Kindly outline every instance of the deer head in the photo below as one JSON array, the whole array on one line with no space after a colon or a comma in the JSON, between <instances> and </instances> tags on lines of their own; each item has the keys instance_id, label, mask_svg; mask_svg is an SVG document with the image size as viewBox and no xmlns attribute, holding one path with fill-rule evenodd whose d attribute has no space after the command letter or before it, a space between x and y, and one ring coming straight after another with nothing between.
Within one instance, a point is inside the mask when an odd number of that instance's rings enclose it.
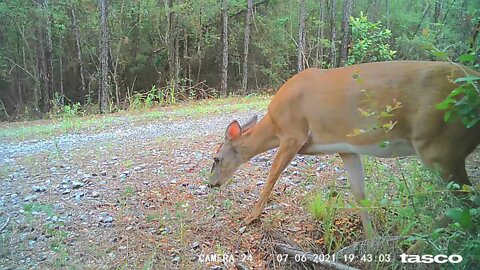
<instances>
[{"instance_id":1,"label":"deer head","mask_svg":"<svg viewBox=\"0 0 480 270\"><path fill-rule=\"evenodd\" d=\"M232 176L241 164L246 163L245 156L243 153L244 149L242 146L244 136L243 135L257 123L257 116L254 116L249 122L242 126L235 120L228 125L225 134L225 140L217 149L213 156L213 164L210 175L209 184L210 187L217 187L226 183Z\"/></svg>"}]
</instances>

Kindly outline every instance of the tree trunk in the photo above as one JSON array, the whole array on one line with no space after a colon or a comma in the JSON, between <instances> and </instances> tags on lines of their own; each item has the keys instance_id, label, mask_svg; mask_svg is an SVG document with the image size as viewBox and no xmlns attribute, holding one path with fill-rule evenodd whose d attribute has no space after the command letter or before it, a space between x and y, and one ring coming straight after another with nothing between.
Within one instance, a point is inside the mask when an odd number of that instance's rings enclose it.
<instances>
[{"instance_id":1,"label":"tree trunk","mask_svg":"<svg viewBox=\"0 0 480 270\"><path fill-rule=\"evenodd\" d=\"M173 88L173 95L177 94L179 79L179 63L178 52L179 54L178 45L179 45L178 40L178 23L177 14L174 10L174 0L168 0L169 13L167 18L168 22L167 39L168 52L169 74L169 78L171 85ZM174 99L174 96L170 98Z\"/></svg>"},{"instance_id":2,"label":"tree trunk","mask_svg":"<svg viewBox=\"0 0 480 270\"><path fill-rule=\"evenodd\" d=\"M48 0L35 0L36 3L41 11L39 16L37 16L36 39L37 39L36 46L37 66L39 71L40 93L38 93L40 98L41 111L45 113L50 110L50 103L53 90L52 78L53 68L52 66L51 43L50 21L48 9Z\"/></svg>"},{"instance_id":3,"label":"tree trunk","mask_svg":"<svg viewBox=\"0 0 480 270\"><path fill-rule=\"evenodd\" d=\"M202 46L201 48L203 38L202 19L202 9L201 6L199 12L198 25L198 29L197 52L198 70L197 69L196 82L198 83L200 80L201 69L202 61Z\"/></svg>"},{"instance_id":4,"label":"tree trunk","mask_svg":"<svg viewBox=\"0 0 480 270\"><path fill-rule=\"evenodd\" d=\"M470 16L468 11L469 1L467 0L463 0L462 5L462 9L461 7L462 13L461 23L460 26L461 26L462 40L467 40L470 38L471 30L471 16Z\"/></svg>"},{"instance_id":5,"label":"tree trunk","mask_svg":"<svg viewBox=\"0 0 480 270\"><path fill-rule=\"evenodd\" d=\"M305 0L300 0L299 21L298 41L297 60L297 71L300 72L305 68L304 60L305 38L305 12L306 14L305 7Z\"/></svg>"},{"instance_id":6,"label":"tree trunk","mask_svg":"<svg viewBox=\"0 0 480 270\"><path fill-rule=\"evenodd\" d=\"M44 101L46 102L46 111L50 111L51 99L54 95L54 89L53 66L53 46L51 30L51 17L49 8L48 4L48 0L44 0L44 7L46 15L46 40L47 44L46 48L45 53L47 72L47 79L48 83L47 87L48 95L48 99Z\"/></svg>"},{"instance_id":7,"label":"tree trunk","mask_svg":"<svg viewBox=\"0 0 480 270\"><path fill-rule=\"evenodd\" d=\"M37 63L39 80L39 87L38 98L35 102L40 106L40 111L44 112L48 112L48 103L50 98L48 94L48 88L49 90L48 81L47 70L48 70L47 66L47 62L45 54L44 41L44 34L42 30L37 28L36 33L37 40L35 48L36 46Z\"/></svg>"},{"instance_id":8,"label":"tree trunk","mask_svg":"<svg viewBox=\"0 0 480 270\"><path fill-rule=\"evenodd\" d=\"M386 25L387 29L390 29L390 9L389 0L385 0L386 14Z\"/></svg>"},{"instance_id":9,"label":"tree trunk","mask_svg":"<svg viewBox=\"0 0 480 270\"><path fill-rule=\"evenodd\" d=\"M17 109L21 110L24 105L23 93L22 88L20 75L20 71L18 66L15 66L15 80L14 80L17 91L17 97L18 95L17 102ZM17 38L16 42L17 50L17 56L21 58L20 41L20 34L21 33L17 32ZM20 63L21 60L17 58L17 63Z\"/></svg>"},{"instance_id":10,"label":"tree trunk","mask_svg":"<svg viewBox=\"0 0 480 270\"><path fill-rule=\"evenodd\" d=\"M341 29L342 35L342 40L340 54L340 66L345 66L347 62L348 58L348 50L351 39L351 34L349 23L350 18L352 10L353 2L352 0L346 0L344 4L343 16Z\"/></svg>"},{"instance_id":11,"label":"tree trunk","mask_svg":"<svg viewBox=\"0 0 480 270\"><path fill-rule=\"evenodd\" d=\"M413 34L413 36L416 36L421 27L423 23L423 22L427 16L427 15L430 10L431 6L432 5L428 4L425 9L423 13L423 15Z\"/></svg>"},{"instance_id":12,"label":"tree trunk","mask_svg":"<svg viewBox=\"0 0 480 270\"><path fill-rule=\"evenodd\" d=\"M380 0L369 0L369 12L366 13L369 14L369 19L374 22L378 21L379 13L379 6Z\"/></svg>"},{"instance_id":13,"label":"tree trunk","mask_svg":"<svg viewBox=\"0 0 480 270\"><path fill-rule=\"evenodd\" d=\"M175 62L174 67L175 68L174 72L174 76L175 84L177 87L176 91L180 91L178 87L180 82L180 44L179 42L181 34L178 16L180 15L177 12L175 15L175 20L174 29L175 33L174 35L175 39L174 46L175 51L174 53L175 59L174 57ZM181 0L177 0L177 5L181 5Z\"/></svg>"},{"instance_id":14,"label":"tree trunk","mask_svg":"<svg viewBox=\"0 0 480 270\"><path fill-rule=\"evenodd\" d=\"M221 83L220 92L221 96L227 96L227 87L228 65L228 2L227 0L223 0L222 7L222 43L223 47L222 52L222 68L221 72L222 74L221 79Z\"/></svg>"},{"instance_id":15,"label":"tree trunk","mask_svg":"<svg viewBox=\"0 0 480 270\"><path fill-rule=\"evenodd\" d=\"M108 60L108 54L109 50L108 45L108 37L107 14L107 0L99 0L100 18L100 73L99 98L99 108L101 113L106 113L109 109L109 88L108 75L109 71Z\"/></svg>"},{"instance_id":16,"label":"tree trunk","mask_svg":"<svg viewBox=\"0 0 480 270\"><path fill-rule=\"evenodd\" d=\"M87 96L84 69L84 65L82 59L80 36L77 19L75 13L75 7L73 6L71 7L72 25L73 33L75 41L74 43L75 45L75 50L78 67L79 68L80 86L81 96L84 102L86 101L85 97ZM88 93L89 99L91 99L91 93Z\"/></svg>"},{"instance_id":17,"label":"tree trunk","mask_svg":"<svg viewBox=\"0 0 480 270\"><path fill-rule=\"evenodd\" d=\"M246 93L248 81L248 57L249 45L251 22L251 18L253 14L253 0L247 0L247 8L245 24L244 48L243 67L242 84L241 88L243 93Z\"/></svg>"},{"instance_id":18,"label":"tree trunk","mask_svg":"<svg viewBox=\"0 0 480 270\"><path fill-rule=\"evenodd\" d=\"M60 91L59 95L60 99L60 104L63 105L64 105L64 90L63 71L63 51L61 51L59 55L59 69L60 87ZM61 35L59 42L59 47L62 48L63 48L63 38Z\"/></svg>"},{"instance_id":19,"label":"tree trunk","mask_svg":"<svg viewBox=\"0 0 480 270\"><path fill-rule=\"evenodd\" d=\"M436 23L438 23L439 22L440 14L441 16L442 2L439 0L438 0L435 2L434 13L433 22Z\"/></svg>"},{"instance_id":20,"label":"tree trunk","mask_svg":"<svg viewBox=\"0 0 480 270\"><path fill-rule=\"evenodd\" d=\"M330 59L330 63L331 67L337 67L336 55L336 0L332 0L331 3L331 12L330 16L331 30L331 46Z\"/></svg>"},{"instance_id":21,"label":"tree trunk","mask_svg":"<svg viewBox=\"0 0 480 270\"><path fill-rule=\"evenodd\" d=\"M325 0L320 0L320 1L319 24L317 30L317 40L316 61L316 65L321 68L322 68L323 61L324 57L324 46L323 42L324 38L324 29L325 21L324 23L325 4Z\"/></svg>"}]
</instances>

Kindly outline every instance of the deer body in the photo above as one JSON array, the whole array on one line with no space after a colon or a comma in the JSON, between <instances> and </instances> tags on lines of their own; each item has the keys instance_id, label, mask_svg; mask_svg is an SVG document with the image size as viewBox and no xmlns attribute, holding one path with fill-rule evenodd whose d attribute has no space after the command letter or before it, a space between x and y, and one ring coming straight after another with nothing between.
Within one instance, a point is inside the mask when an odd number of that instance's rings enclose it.
<instances>
[{"instance_id":1,"label":"deer body","mask_svg":"<svg viewBox=\"0 0 480 270\"><path fill-rule=\"evenodd\" d=\"M294 76L284 84L273 98L268 108L268 112L260 122L256 123L256 117L243 127L235 121L228 126L225 141L215 155L210 182L212 186L220 185L230 178L240 165L259 153L278 147L267 181L252 212L246 219L248 223L259 217L278 178L296 154L319 155L324 154L339 153L344 163L353 192L358 200L363 200L365 196L363 167L360 158L361 154L382 157L390 157L418 155L426 166L434 168L438 166L445 180L453 179L459 183L470 184L465 169L465 159L480 142L480 124L468 130L460 123L445 123L443 119L444 112L434 108L457 86L452 83L453 79L467 75L459 65L443 62L393 61L357 65L327 70L308 69ZM370 223L367 211L361 211L362 223L367 229ZM469 74L480 75L476 72L468 70ZM364 130L356 134L351 134L356 130ZM381 117L387 107L388 113Z\"/></svg>"}]
</instances>

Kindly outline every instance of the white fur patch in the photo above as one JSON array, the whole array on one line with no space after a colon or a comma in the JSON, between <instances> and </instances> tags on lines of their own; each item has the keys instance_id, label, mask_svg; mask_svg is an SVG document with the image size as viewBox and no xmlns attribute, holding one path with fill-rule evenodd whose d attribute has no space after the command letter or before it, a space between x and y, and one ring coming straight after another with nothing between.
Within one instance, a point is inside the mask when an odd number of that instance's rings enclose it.
<instances>
[{"instance_id":1,"label":"white fur patch","mask_svg":"<svg viewBox=\"0 0 480 270\"><path fill-rule=\"evenodd\" d=\"M406 140L399 140L384 144L362 145L354 145L346 143L320 144L310 145L306 147L301 149L300 154L316 155L324 154L345 153L354 153L379 157L398 157L416 155L415 150L410 142Z\"/></svg>"}]
</instances>

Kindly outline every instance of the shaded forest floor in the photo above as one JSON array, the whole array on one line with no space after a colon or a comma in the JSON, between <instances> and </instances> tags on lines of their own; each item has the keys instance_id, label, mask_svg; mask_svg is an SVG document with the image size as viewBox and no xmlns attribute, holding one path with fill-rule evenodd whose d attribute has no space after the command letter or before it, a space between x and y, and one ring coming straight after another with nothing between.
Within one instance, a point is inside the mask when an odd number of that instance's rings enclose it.
<instances>
[{"instance_id":1,"label":"shaded forest floor","mask_svg":"<svg viewBox=\"0 0 480 270\"><path fill-rule=\"evenodd\" d=\"M0 269L50 269L54 268L89 269L232 269L234 265L223 262L204 262L205 255L226 254L252 269L270 269L280 265L276 260L272 239L278 234L308 249L314 247L320 253L324 244L322 222L313 219L306 206L309 196L332 185L344 187L348 194L348 183L340 160L335 154L318 157L298 156L286 170L277 184L273 196L259 222L246 226L242 222L259 196L275 151L270 151L256 157L239 169L232 184L220 189L208 189L206 182L211 164L212 149L223 139L224 129L234 118L245 123L253 114L264 115L268 102L268 97L230 99L214 105L205 103L198 106L183 106L138 114L124 114L95 119L79 119L77 128L67 130L61 125L72 124L43 121L23 124L37 127L33 130L24 130L19 123L1 125L0 144L1 183L0 188L0 226L9 221L0 233ZM341 245L345 246L362 238L360 222L355 210L341 212L335 220L339 232L343 234ZM479 151L471 158L469 170L479 179ZM389 160L382 160L395 170L396 164Z\"/></svg>"}]
</instances>

